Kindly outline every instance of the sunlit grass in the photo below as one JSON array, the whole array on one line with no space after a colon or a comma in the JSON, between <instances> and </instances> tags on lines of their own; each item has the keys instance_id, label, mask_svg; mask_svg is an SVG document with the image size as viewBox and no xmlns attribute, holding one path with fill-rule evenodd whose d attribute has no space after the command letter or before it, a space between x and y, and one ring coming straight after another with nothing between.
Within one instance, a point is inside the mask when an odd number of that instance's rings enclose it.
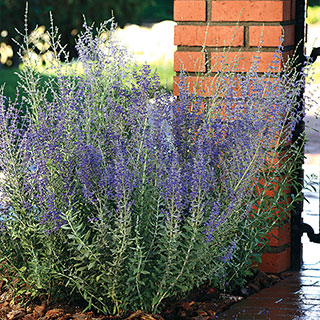
<instances>
[{"instance_id":1,"label":"sunlit grass","mask_svg":"<svg viewBox=\"0 0 320 320\"><path fill-rule=\"evenodd\" d=\"M320 24L320 6L313 6L315 7L308 6L308 12L306 20L307 24Z\"/></svg>"},{"instance_id":2,"label":"sunlit grass","mask_svg":"<svg viewBox=\"0 0 320 320\"><path fill-rule=\"evenodd\" d=\"M160 62L151 64L152 72L157 72L160 78L160 85L170 91L172 90L173 82L173 76L176 74L173 70L173 61L170 61L163 64ZM0 86L5 85L4 92L5 96L9 97L13 100L16 94L16 89L18 78L16 74L19 70L18 68L12 68L0 70ZM39 71L42 75L43 81L52 74L48 69L39 68ZM78 64L73 64L71 68L72 68L73 72L81 73L81 68ZM68 67L65 68L67 73Z\"/></svg>"},{"instance_id":3,"label":"sunlit grass","mask_svg":"<svg viewBox=\"0 0 320 320\"><path fill-rule=\"evenodd\" d=\"M309 78L312 77L312 83L315 83L320 84L320 61L317 61L313 63L310 70L309 75L307 78L307 81L311 79ZM320 59L319 57L318 60Z\"/></svg>"},{"instance_id":4,"label":"sunlit grass","mask_svg":"<svg viewBox=\"0 0 320 320\"><path fill-rule=\"evenodd\" d=\"M173 76L176 74L173 70L173 61L167 61L164 63L161 61L156 61L150 65L153 72L157 72L160 78L160 85L170 91L172 90L173 82ZM4 94L14 100L16 93L16 89L18 78L16 74L19 70L18 68L12 68L0 70L0 87L5 83ZM70 65L65 67L65 71L68 72L68 70L72 69L72 73L81 73L82 71L81 66L77 63L73 63ZM53 76L53 72L40 66L38 69L42 75L44 80L49 76ZM19 67L22 68L22 66Z\"/></svg>"},{"instance_id":5,"label":"sunlit grass","mask_svg":"<svg viewBox=\"0 0 320 320\"><path fill-rule=\"evenodd\" d=\"M158 63L153 63L150 65L153 72L157 72L160 78L160 85L171 91L173 86L173 77L175 74L175 72L173 70L173 61L170 61L164 64L160 62Z\"/></svg>"},{"instance_id":6,"label":"sunlit grass","mask_svg":"<svg viewBox=\"0 0 320 320\"><path fill-rule=\"evenodd\" d=\"M306 21L309 26L310 27L315 26L313 27L320 26L320 6L308 6L308 11ZM311 74L313 79L314 79L313 83L315 83L320 84L320 57L318 57L317 61L313 63L310 74ZM307 80L311 78L309 77L308 76ZM320 35L318 35L319 39Z\"/></svg>"}]
</instances>

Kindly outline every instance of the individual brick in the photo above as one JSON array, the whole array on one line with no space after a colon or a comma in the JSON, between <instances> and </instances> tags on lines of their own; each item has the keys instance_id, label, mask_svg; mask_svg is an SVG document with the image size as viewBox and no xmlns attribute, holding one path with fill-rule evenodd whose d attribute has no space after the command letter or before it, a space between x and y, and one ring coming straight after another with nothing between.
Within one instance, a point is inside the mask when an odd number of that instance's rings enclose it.
<instances>
[{"instance_id":1,"label":"individual brick","mask_svg":"<svg viewBox=\"0 0 320 320\"><path fill-rule=\"evenodd\" d=\"M249 26L249 46L257 46L261 45L263 47L278 47L281 43L280 38L284 32L284 39L283 46L294 45L295 29L295 25L287 25L282 27L280 26Z\"/></svg>"},{"instance_id":2,"label":"individual brick","mask_svg":"<svg viewBox=\"0 0 320 320\"><path fill-rule=\"evenodd\" d=\"M277 247L282 246L286 244L290 244L291 240L291 230L290 223L286 223L281 227L279 227L272 231L268 236L269 241L269 245L274 247L279 246Z\"/></svg>"},{"instance_id":3,"label":"individual brick","mask_svg":"<svg viewBox=\"0 0 320 320\"><path fill-rule=\"evenodd\" d=\"M217 77L199 76L187 76L186 83L190 92L195 93L201 96L206 97L217 97L221 98L225 96L225 94L230 95L230 92L226 92L230 89L230 86L233 86L234 93L236 96L239 92L240 83L237 78L226 79L222 83L217 81ZM179 76L173 76L173 95L179 95L179 90L178 85L180 81ZM225 114L223 113L220 115L222 116Z\"/></svg>"},{"instance_id":4,"label":"individual brick","mask_svg":"<svg viewBox=\"0 0 320 320\"><path fill-rule=\"evenodd\" d=\"M291 18L293 21L296 17L296 0L291 0Z\"/></svg>"},{"instance_id":5,"label":"individual brick","mask_svg":"<svg viewBox=\"0 0 320 320\"><path fill-rule=\"evenodd\" d=\"M203 52L182 52L176 51L174 54L174 71L178 72L182 69L188 72L204 72L206 71L205 62L205 53Z\"/></svg>"},{"instance_id":6,"label":"individual brick","mask_svg":"<svg viewBox=\"0 0 320 320\"><path fill-rule=\"evenodd\" d=\"M174 44L182 46L213 46L222 47L227 46L236 47L244 45L244 26L204 26L182 25L175 26L174 39Z\"/></svg>"},{"instance_id":7,"label":"individual brick","mask_svg":"<svg viewBox=\"0 0 320 320\"><path fill-rule=\"evenodd\" d=\"M266 156L266 161L264 165L264 168L267 170L279 170L287 161L291 161L293 159L290 159L290 154L287 152L279 152L275 151L273 152L269 152L267 158Z\"/></svg>"},{"instance_id":8,"label":"individual brick","mask_svg":"<svg viewBox=\"0 0 320 320\"><path fill-rule=\"evenodd\" d=\"M257 193L262 193L265 189L265 196L273 198L274 196L276 195L274 194L279 192L279 190L283 193L289 195L291 192L291 188L289 187L283 190L280 189L280 185L275 181L283 181L286 179L286 175L282 175L284 176L274 178L273 181L269 182L270 181L266 181L263 178L259 179L259 185L257 184L255 188ZM287 179L286 181L288 182L289 180Z\"/></svg>"},{"instance_id":9,"label":"individual brick","mask_svg":"<svg viewBox=\"0 0 320 320\"><path fill-rule=\"evenodd\" d=\"M280 273L290 268L291 263L290 254L290 248L286 248L286 249L278 253L263 253L262 256L262 262L263 263L259 264L259 269L264 272L269 273Z\"/></svg>"},{"instance_id":10,"label":"individual brick","mask_svg":"<svg viewBox=\"0 0 320 320\"><path fill-rule=\"evenodd\" d=\"M186 80L186 82L189 88L189 91L193 93L197 93L198 95L207 97L212 95L215 91L215 82L213 78L203 77L192 76L188 76ZM180 80L179 76L174 76L173 81L173 94L177 96L179 95L179 89L178 85L180 81Z\"/></svg>"},{"instance_id":11,"label":"individual brick","mask_svg":"<svg viewBox=\"0 0 320 320\"><path fill-rule=\"evenodd\" d=\"M266 22L287 21L291 19L291 1L287 0L279 1L259 1L243 0L241 1L212 1L212 15L211 17L212 21L261 21Z\"/></svg>"},{"instance_id":12,"label":"individual brick","mask_svg":"<svg viewBox=\"0 0 320 320\"><path fill-rule=\"evenodd\" d=\"M279 61L279 54L276 58L274 52L231 52L227 53L219 52L211 52L211 68L212 72L216 72L222 69L221 61L224 55L227 57L223 60L226 72L234 69L234 71L248 71L252 64L254 57L259 57L255 59L256 62L259 58L258 68L258 72L266 72L269 68L272 62ZM276 66L275 72L279 72L283 63L278 63ZM288 58L289 52L285 52L283 54L284 62Z\"/></svg>"},{"instance_id":13,"label":"individual brick","mask_svg":"<svg viewBox=\"0 0 320 320\"><path fill-rule=\"evenodd\" d=\"M206 21L206 1L202 0L175 0L174 3L174 20L177 21Z\"/></svg>"}]
</instances>

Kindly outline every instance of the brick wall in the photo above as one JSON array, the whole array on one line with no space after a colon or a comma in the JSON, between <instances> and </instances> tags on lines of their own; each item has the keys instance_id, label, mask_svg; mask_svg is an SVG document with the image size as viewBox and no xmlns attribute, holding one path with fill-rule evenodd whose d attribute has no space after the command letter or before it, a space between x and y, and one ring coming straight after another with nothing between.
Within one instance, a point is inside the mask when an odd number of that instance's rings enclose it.
<instances>
[{"instance_id":1,"label":"brick wall","mask_svg":"<svg viewBox=\"0 0 320 320\"><path fill-rule=\"evenodd\" d=\"M247 69L260 44L261 48L261 60L259 71L264 72L272 59L274 51L280 43L280 38L284 29L284 56L293 52L295 41L295 0L174 0L174 19L177 23L175 29L174 44L178 46L174 59L174 71L179 72L182 63L191 76L189 82L194 81L196 71L205 72L209 70L216 73L219 68L211 63L216 55L222 54L224 47L230 47L230 55L231 59L241 47L242 66ZM281 272L290 267L290 224L286 224L283 230L274 231L277 238L270 237L271 251L263 254L263 262L259 268L266 272ZM179 94L177 86L174 84L173 90L175 95ZM209 90L199 91L204 95L210 94ZM174 82L178 82L180 77L174 76ZM206 53L201 49L204 44L206 48Z\"/></svg>"}]
</instances>

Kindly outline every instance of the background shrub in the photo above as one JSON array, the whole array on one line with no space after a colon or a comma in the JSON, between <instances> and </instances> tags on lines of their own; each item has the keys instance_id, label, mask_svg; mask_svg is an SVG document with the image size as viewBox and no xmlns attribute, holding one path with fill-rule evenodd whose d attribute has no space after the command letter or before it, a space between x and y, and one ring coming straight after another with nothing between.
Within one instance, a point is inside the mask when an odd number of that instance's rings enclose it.
<instances>
[{"instance_id":1,"label":"background shrub","mask_svg":"<svg viewBox=\"0 0 320 320\"><path fill-rule=\"evenodd\" d=\"M76 57L75 40L77 33L81 30L83 19L82 13L86 11L88 18L89 25L94 21L98 24L102 22L113 13L115 15L120 26L127 24L140 24L145 21L149 22L155 22L163 20L172 20L173 14L173 0L111 0L112 1L82 0L57 1L47 0L42 1L36 0L28 0L30 6L28 23L30 29L34 29L36 25L44 25L48 29L49 25L47 17L47 12L53 12L56 22L60 27L62 39L63 43L67 44L69 53L71 57ZM18 56L18 45L10 39L13 38L20 43L23 39L16 33L15 28L21 30L25 27L22 17L25 11L26 1L2 0L0 4L0 32L5 29L8 34L3 40L12 47L14 52L13 63L15 66L19 63Z\"/></svg>"}]
</instances>

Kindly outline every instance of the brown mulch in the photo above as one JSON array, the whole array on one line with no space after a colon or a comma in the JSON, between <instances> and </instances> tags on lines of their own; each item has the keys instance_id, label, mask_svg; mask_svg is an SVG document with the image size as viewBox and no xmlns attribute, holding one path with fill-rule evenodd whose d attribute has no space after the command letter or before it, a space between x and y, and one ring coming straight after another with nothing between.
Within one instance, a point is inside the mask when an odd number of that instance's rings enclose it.
<instances>
[{"instance_id":1,"label":"brown mulch","mask_svg":"<svg viewBox=\"0 0 320 320\"><path fill-rule=\"evenodd\" d=\"M12 296L12 289L5 285L3 281L0 281L0 320L83 320L207 320L214 319L217 314L227 309L233 304L240 301L249 295L271 286L286 276L285 274L279 276L275 275L268 275L262 272L258 272L256 276L249 281L247 285L234 295L225 293L218 289L204 285L201 287L190 292L187 298L179 300L172 300L165 301L162 313L156 315L143 313L142 311L137 311L131 314L122 317L116 316L110 316L96 315L92 312L82 312L80 307L67 305L67 303L63 303L51 305L44 301L37 304L32 303L21 305Z\"/></svg>"}]
</instances>

